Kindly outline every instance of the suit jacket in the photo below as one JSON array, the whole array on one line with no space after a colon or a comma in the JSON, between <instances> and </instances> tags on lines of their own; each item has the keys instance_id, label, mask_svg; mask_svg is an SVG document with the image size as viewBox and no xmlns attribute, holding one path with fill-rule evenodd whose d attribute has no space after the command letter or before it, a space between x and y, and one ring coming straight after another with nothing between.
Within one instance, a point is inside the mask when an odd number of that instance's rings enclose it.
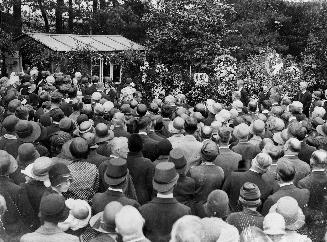
<instances>
[{"instance_id":1,"label":"suit jacket","mask_svg":"<svg viewBox=\"0 0 327 242\"><path fill-rule=\"evenodd\" d=\"M199 166L195 166L191 167L189 172L191 177L195 180L197 188L196 197L198 202L199 201L206 201L208 196L212 190L220 189L223 183L224 179L224 173L221 167L217 166L212 163L203 163Z\"/></svg>"},{"instance_id":2,"label":"suit jacket","mask_svg":"<svg viewBox=\"0 0 327 242\"><path fill-rule=\"evenodd\" d=\"M180 174L179 178L173 192L174 196L178 202L179 202L187 206L191 207L193 202L195 201L196 193L196 184L194 179L185 175L186 174Z\"/></svg>"},{"instance_id":3,"label":"suit jacket","mask_svg":"<svg viewBox=\"0 0 327 242\"><path fill-rule=\"evenodd\" d=\"M157 147L158 141L154 140L147 135L143 134L140 134L140 136L142 139L143 144L143 148L142 152L144 157L149 159L152 161L156 160L157 156L158 158L158 154Z\"/></svg>"},{"instance_id":4,"label":"suit jacket","mask_svg":"<svg viewBox=\"0 0 327 242\"><path fill-rule=\"evenodd\" d=\"M107 190L106 192L102 193L96 193L93 198L92 203L92 208L95 214L103 211L105 207L109 202L116 201L120 202L123 206L128 205L129 205L133 206L137 208L140 206L138 202L132 199L127 198L123 193L117 191Z\"/></svg>"},{"instance_id":5,"label":"suit jacket","mask_svg":"<svg viewBox=\"0 0 327 242\"><path fill-rule=\"evenodd\" d=\"M18 150L20 143L17 139L8 139L3 136L0 139L0 149L6 151L15 158L17 158L18 154Z\"/></svg>"},{"instance_id":6,"label":"suit jacket","mask_svg":"<svg viewBox=\"0 0 327 242\"><path fill-rule=\"evenodd\" d=\"M245 208L243 211L239 212L231 213L227 218L226 222L236 227L240 233L246 228L250 226L255 226L261 229L263 229L263 222L264 218L259 212L250 210Z\"/></svg>"},{"instance_id":7,"label":"suit jacket","mask_svg":"<svg viewBox=\"0 0 327 242\"><path fill-rule=\"evenodd\" d=\"M298 181L299 181L305 177L310 174L311 170L309 165L303 161L298 158L299 157L295 155L293 156L284 156L288 159L293 163L294 167L296 172L294 180L294 185L297 186Z\"/></svg>"},{"instance_id":8,"label":"suit jacket","mask_svg":"<svg viewBox=\"0 0 327 242\"><path fill-rule=\"evenodd\" d=\"M170 238L170 233L173 225L177 220L185 215L190 215L190 208L180 203L174 198L161 198L155 197L152 201L140 207L140 212L145 220L144 231L145 236L151 241L156 242L168 242Z\"/></svg>"},{"instance_id":9,"label":"suit jacket","mask_svg":"<svg viewBox=\"0 0 327 242\"><path fill-rule=\"evenodd\" d=\"M272 188L271 184L267 183L262 177L262 175L251 170L249 170L245 172L232 172L230 176L226 179L222 189L223 190L228 194L229 198L230 206L232 210L233 211L237 211L239 210L238 205L237 207L239 197L240 189L246 181L247 182L251 182L255 184L259 187L261 194L261 200L264 201L272 192Z\"/></svg>"},{"instance_id":10,"label":"suit jacket","mask_svg":"<svg viewBox=\"0 0 327 242\"><path fill-rule=\"evenodd\" d=\"M164 138L155 133L155 131L149 131L148 134L149 137L154 140L159 142L163 140Z\"/></svg>"},{"instance_id":11,"label":"suit jacket","mask_svg":"<svg viewBox=\"0 0 327 242\"><path fill-rule=\"evenodd\" d=\"M246 89L244 88L242 88L241 91L241 97L240 99L245 107L247 107L250 99L249 95Z\"/></svg>"},{"instance_id":12,"label":"suit jacket","mask_svg":"<svg viewBox=\"0 0 327 242\"><path fill-rule=\"evenodd\" d=\"M316 151L316 148L307 144L305 140L301 142L301 149L298 155L298 157L301 161L302 160L308 164L310 164L310 159L313 152Z\"/></svg>"},{"instance_id":13,"label":"suit jacket","mask_svg":"<svg viewBox=\"0 0 327 242\"><path fill-rule=\"evenodd\" d=\"M89 154L86 161L92 164L96 165L97 169L99 167L101 163L109 159L108 157L98 154L96 149L91 149L89 152Z\"/></svg>"},{"instance_id":14,"label":"suit jacket","mask_svg":"<svg viewBox=\"0 0 327 242\"><path fill-rule=\"evenodd\" d=\"M303 112L308 118L309 116L309 111L311 103L312 97L311 93L308 91L304 92L306 93L299 92L296 97L296 99L302 103L303 105Z\"/></svg>"},{"instance_id":15,"label":"suit jacket","mask_svg":"<svg viewBox=\"0 0 327 242\"><path fill-rule=\"evenodd\" d=\"M15 236L33 231L37 228L37 224L38 222L32 207L30 203L25 190L21 187L15 184L7 177L0 177L0 194L5 198L7 209L2 219L3 225L6 230L7 234Z\"/></svg>"},{"instance_id":16,"label":"suit jacket","mask_svg":"<svg viewBox=\"0 0 327 242\"><path fill-rule=\"evenodd\" d=\"M239 154L226 147L227 148L223 147L219 148L219 152L220 152L213 163L218 166L219 166L223 169L225 177L225 178L229 176L232 171L236 171L238 168L239 161L243 160L242 159L242 156Z\"/></svg>"},{"instance_id":17,"label":"suit jacket","mask_svg":"<svg viewBox=\"0 0 327 242\"><path fill-rule=\"evenodd\" d=\"M215 119L215 115L213 113L209 112L208 115L208 117L203 121L204 125L208 126L212 125L211 124Z\"/></svg>"},{"instance_id":18,"label":"suit jacket","mask_svg":"<svg viewBox=\"0 0 327 242\"><path fill-rule=\"evenodd\" d=\"M232 146L232 151L233 151L241 155L244 160L251 160L256 157L256 155L260 153L261 151L259 147L252 144L248 142L239 142L238 144L233 147Z\"/></svg>"},{"instance_id":19,"label":"suit jacket","mask_svg":"<svg viewBox=\"0 0 327 242\"><path fill-rule=\"evenodd\" d=\"M269 209L282 197L287 196L293 197L298 203L302 210L305 206L306 206L309 200L309 196L310 194L308 189L304 189L298 188L294 185L293 184L291 185L287 185L279 188L279 190L273 194L269 196L263 205L262 212L260 212L264 215L266 215L269 213Z\"/></svg>"},{"instance_id":20,"label":"suit jacket","mask_svg":"<svg viewBox=\"0 0 327 242\"><path fill-rule=\"evenodd\" d=\"M127 164L130 174L132 177L138 200L139 204L144 204L152 199L153 190L152 185L152 181L154 174L154 166L150 159L144 158L141 152L137 153L133 152L129 152L127 158Z\"/></svg>"},{"instance_id":21,"label":"suit jacket","mask_svg":"<svg viewBox=\"0 0 327 242\"><path fill-rule=\"evenodd\" d=\"M114 136L117 137L124 137L128 138L130 137L130 133L126 131L123 127L114 127L114 129L112 131L114 132Z\"/></svg>"}]
</instances>

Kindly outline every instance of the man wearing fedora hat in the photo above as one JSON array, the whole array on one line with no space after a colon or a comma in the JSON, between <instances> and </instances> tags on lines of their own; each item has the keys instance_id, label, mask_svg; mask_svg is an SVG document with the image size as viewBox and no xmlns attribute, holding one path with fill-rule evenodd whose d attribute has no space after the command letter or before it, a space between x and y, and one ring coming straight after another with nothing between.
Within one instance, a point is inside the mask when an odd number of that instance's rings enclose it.
<instances>
[{"instance_id":1,"label":"man wearing fedora hat","mask_svg":"<svg viewBox=\"0 0 327 242\"><path fill-rule=\"evenodd\" d=\"M238 205L238 201L240 192L240 189L245 182L249 182L253 183L258 186L261 192L261 198L263 202L273 191L272 184L269 184L262 176L268 169L271 165L272 161L271 157L267 154L263 153L259 153L252 161L251 167L248 171L242 172L232 172L230 176L226 179L222 188L229 196L230 204L232 211L239 211L240 209Z\"/></svg>"},{"instance_id":2,"label":"man wearing fedora hat","mask_svg":"<svg viewBox=\"0 0 327 242\"><path fill-rule=\"evenodd\" d=\"M128 147L129 151L127 157L127 163L128 169L133 180L138 200L138 202L142 205L151 200L153 194L152 181L154 174L154 166L150 159L144 157L142 153L143 145L142 140L139 134L132 134L128 140Z\"/></svg>"},{"instance_id":3,"label":"man wearing fedora hat","mask_svg":"<svg viewBox=\"0 0 327 242\"><path fill-rule=\"evenodd\" d=\"M0 157L0 193L5 199L8 209L2 218L3 226L6 230L7 233L10 238L15 238L15 237L34 230L37 228L37 218L34 213L33 209L28 198L25 190L21 187L13 183L9 176L8 176L12 167L12 163L11 159L14 159L6 152L4 150Z\"/></svg>"},{"instance_id":4,"label":"man wearing fedora hat","mask_svg":"<svg viewBox=\"0 0 327 242\"><path fill-rule=\"evenodd\" d=\"M293 184L293 180L295 176L295 169L293 164L289 160L285 159L280 159L277 164L277 171L276 169L278 184L279 182L279 188L276 192L269 196L265 202L264 202L262 210L262 214L265 215L269 212L270 207L278 201L282 197L286 196L290 196L296 199L301 208L303 208L307 205L309 198L309 189L301 189L297 187Z\"/></svg>"},{"instance_id":5,"label":"man wearing fedora hat","mask_svg":"<svg viewBox=\"0 0 327 242\"><path fill-rule=\"evenodd\" d=\"M175 165L176 170L179 175L179 177L173 193L177 201L187 206L191 207L192 204L195 200L196 190L196 185L195 181L192 177L186 176L186 172L187 162L185 158L182 150L178 148L177 148L170 151L169 157L168 161L174 163Z\"/></svg>"},{"instance_id":6,"label":"man wearing fedora hat","mask_svg":"<svg viewBox=\"0 0 327 242\"><path fill-rule=\"evenodd\" d=\"M65 199L58 194L50 194L42 198L40 205L40 218L42 222L42 226L35 231L36 232L26 234L19 240L22 242L41 242L46 241L53 242L57 241L78 242L79 238L75 236L68 234L64 232L58 227L58 223L64 221L68 217L69 211L65 204Z\"/></svg>"},{"instance_id":7,"label":"man wearing fedora hat","mask_svg":"<svg viewBox=\"0 0 327 242\"><path fill-rule=\"evenodd\" d=\"M121 158L114 158L109 160L106 170L104 174L104 181L108 184L108 188L105 192L101 193L96 193L92 200L92 209L97 213L103 211L106 204L112 201L117 201L124 205L131 205L136 207L140 206L138 202L125 196L124 191L128 185L128 181L129 173L126 160Z\"/></svg>"},{"instance_id":8,"label":"man wearing fedora hat","mask_svg":"<svg viewBox=\"0 0 327 242\"><path fill-rule=\"evenodd\" d=\"M0 149L3 150L7 151L10 154L15 157L17 157L19 144L17 140L17 137L15 133L15 126L19 120L16 116L12 115L9 115L3 120L2 125L5 131L3 136L1 136L0 141Z\"/></svg>"},{"instance_id":9,"label":"man wearing fedora hat","mask_svg":"<svg viewBox=\"0 0 327 242\"><path fill-rule=\"evenodd\" d=\"M144 228L145 236L151 241L169 241L170 232L175 221L176 221L181 217L185 215L190 214L190 208L178 202L173 196L173 191L176 184L178 180L179 176L175 168L174 163L170 162L163 162L158 164L155 168L155 174L153 180L153 188L158 192L156 197L148 203L144 205L139 209L141 213L145 220L145 224Z\"/></svg>"},{"instance_id":10,"label":"man wearing fedora hat","mask_svg":"<svg viewBox=\"0 0 327 242\"><path fill-rule=\"evenodd\" d=\"M97 153L103 156L109 157L111 153L110 151L110 147L108 143L109 141L113 139L114 135L113 131L111 130L109 130L108 125L107 125L104 123L100 123L96 125L95 129L96 139L95 137L95 142L98 146L97 150L96 148Z\"/></svg>"}]
</instances>

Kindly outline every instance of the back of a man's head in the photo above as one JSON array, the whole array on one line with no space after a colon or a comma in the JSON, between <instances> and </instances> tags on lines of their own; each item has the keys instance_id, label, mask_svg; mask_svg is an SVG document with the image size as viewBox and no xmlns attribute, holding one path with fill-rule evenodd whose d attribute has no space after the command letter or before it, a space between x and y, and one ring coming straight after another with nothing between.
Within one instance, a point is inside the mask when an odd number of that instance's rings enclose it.
<instances>
[{"instance_id":1,"label":"back of a man's head","mask_svg":"<svg viewBox=\"0 0 327 242\"><path fill-rule=\"evenodd\" d=\"M194 134L197 129L197 122L194 118L190 117L189 117L185 120L184 129L187 134Z\"/></svg>"},{"instance_id":2,"label":"back of a man's head","mask_svg":"<svg viewBox=\"0 0 327 242\"><path fill-rule=\"evenodd\" d=\"M143 147L143 143L142 139L139 134L132 134L128 139L128 147L129 151L134 152L138 152L142 151Z\"/></svg>"},{"instance_id":3,"label":"back of a man's head","mask_svg":"<svg viewBox=\"0 0 327 242\"><path fill-rule=\"evenodd\" d=\"M310 165L314 168L326 168L327 166L327 151L321 149L316 151L315 151L312 153L310 161Z\"/></svg>"},{"instance_id":4,"label":"back of a man's head","mask_svg":"<svg viewBox=\"0 0 327 242\"><path fill-rule=\"evenodd\" d=\"M285 145L287 149L285 152L289 151L292 152L296 153L300 152L301 148L301 143L298 139L294 138L290 138L286 143Z\"/></svg>"},{"instance_id":5,"label":"back of a man's head","mask_svg":"<svg viewBox=\"0 0 327 242\"><path fill-rule=\"evenodd\" d=\"M151 118L147 116L144 116L140 118L138 122L138 129L140 130L144 130L150 127L151 123Z\"/></svg>"},{"instance_id":6,"label":"back of a man's head","mask_svg":"<svg viewBox=\"0 0 327 242\"><path fill-rule=\"evenodd\" d=\"M161 109L161 114L163 118L171 118L172 113L172 109L169 105L165 104L164 104Z\"/></svg>"},{"instance_id":7,"label":"back of a man's head","mask_svg":"<svg viewBox=\"0 0 327 242\"><path fill-rule=\"evenodd\" d=\"M289 182L293 181L296 171L295 173L295 168L293 164L289 159L285 158L282 158L278 160L277 165L277 169L276 171L278 176L281 180L283 182Z\"/></svg>"},{"instance_id":8,"label":"back of a man's head","mask_svg":"<svg viewBox=\"0 0 327 242\"><path fill-rule=\"evenodd\" d=\"M202 127L201 131L201 135L202 139L210 139L212 135L213 130L212 129L210 126L206 126Z\"/></svg>"}]
</instances>

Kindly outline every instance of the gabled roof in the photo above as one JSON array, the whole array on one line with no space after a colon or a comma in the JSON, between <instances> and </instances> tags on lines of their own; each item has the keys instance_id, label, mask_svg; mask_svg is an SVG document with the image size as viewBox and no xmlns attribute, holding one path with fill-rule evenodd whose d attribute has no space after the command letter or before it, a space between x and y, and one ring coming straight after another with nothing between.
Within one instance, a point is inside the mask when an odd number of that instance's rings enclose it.
<instances>
[{"instance_id":1,"label":"gabled roof","mask_svg":"<svg viewBox=\"0 0 327 242\"><path fill-rule=\"evenodd\" d=\"M145 50L145 47L134 42L120 35L86 35L64 34L59 34L37 33L26 33L23 35L26 35L49 48L54 51L63 52L67 52L76 50L86 48L90 49L94 51L105 52L112 52L130 50Z\"/></svg>"}]
</instances>

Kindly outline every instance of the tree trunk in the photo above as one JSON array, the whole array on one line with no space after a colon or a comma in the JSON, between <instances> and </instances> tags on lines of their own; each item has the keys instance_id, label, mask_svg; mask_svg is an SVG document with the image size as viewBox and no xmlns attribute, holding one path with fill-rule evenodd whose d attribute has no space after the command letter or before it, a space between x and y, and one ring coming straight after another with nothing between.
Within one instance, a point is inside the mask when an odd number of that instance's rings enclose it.
<instances>
[{"instance_id":1,"label":"tree trunk","mask_svg":"<svg viewBox=\"0 0 327 242\"><path fill-rule=\"evenodd\" d=\"M56 20L56 32L59 33L63 33L63 19L62 17L64 5L64 0L57 0L56 13L55 12Z\"/></svg>"},{"instance_id":2,"label":"tree trunk","mask_svg":"<svg viewBox=\"0 0 327 242\"><path fill-rule=\"evenodd\" d=\"M68 23L68 27L69 33L72 33L73 31L73 25L74 15L73 4L73 0L69 0L69 5L68 12L69 16Z\"/></svg>"},{"instance_id":3,"label":"tree trunk","mask_svg":"<svg viewBox=\"0 0 327 242\"><path fill-rule=\"evenodd\" d=\"M91 21L90 19L90 34L93 34L93 30L95 26L96 27L97 20L98 4L98 0L93 0L93 16Z\"/></svg>"},{"instance_id":4,"label":"tree trunk","mask_svg":"<svg viewBox=\"0 0 327 242\"><path fill-rule=\"evenodd\" d=\"M100 9L103 10L106 8L106 1L104 0L100 0Z\"/></svg>"},{"instance_id":5,"label":"tree trunk","mask_svg":"<svg viewBox=\"0 0 327 242\"><path fill-rule=\"evenodd\" d=\"M47 13L42 2L42 0L38 0L38 4L43 18L45 26L45 32L47 32L47 34L50 30L48 18Z\"/></svg>"},{"instance_id":6,"label":"tree trunk","mask_svg":"<svg viewBox=\"0 0 327 242\"><path fill-rule=\"evenodd\" d=\"M22 31L22 1L20 0L14 0L13 3L13 18L15 21L14 27L14 31L13 31L16 36L20 35Z\"/></svg>"}]
</instances>

